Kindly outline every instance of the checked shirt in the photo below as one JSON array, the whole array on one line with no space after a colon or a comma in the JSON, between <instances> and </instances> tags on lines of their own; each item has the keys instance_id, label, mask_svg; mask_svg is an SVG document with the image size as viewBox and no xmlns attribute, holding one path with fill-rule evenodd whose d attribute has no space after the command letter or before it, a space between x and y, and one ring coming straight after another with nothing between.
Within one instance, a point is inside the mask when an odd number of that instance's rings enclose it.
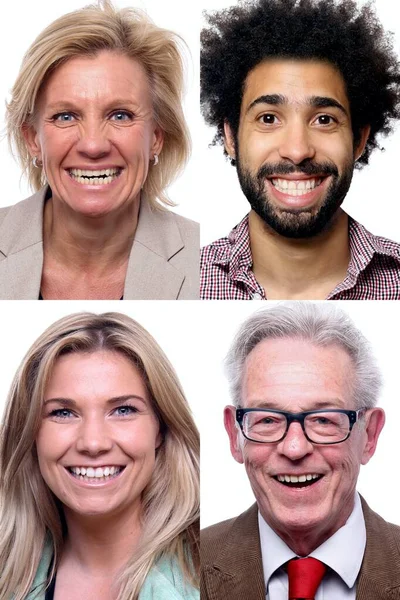
<instances>
[{"instance_id":1,"label":"checked shirt","mask_svg":"<svg viewBox=\"0 0 400 600\"><path fill-rule=\"evenodd\" d=\"M375 236L365 229L360 223L349 217L350 261L345 279L328 295L327 300L391 300L400 299L400 245L383 237ZM250 245L248 219L248 214L230 233L228 237L222 238L203 248L201 252L200 273L200 298L207 300L219 300L235 299L239 300L258 299L267 299L265 292L256 280L252 271L252 258Z\"/></svg>"}]
</instances>

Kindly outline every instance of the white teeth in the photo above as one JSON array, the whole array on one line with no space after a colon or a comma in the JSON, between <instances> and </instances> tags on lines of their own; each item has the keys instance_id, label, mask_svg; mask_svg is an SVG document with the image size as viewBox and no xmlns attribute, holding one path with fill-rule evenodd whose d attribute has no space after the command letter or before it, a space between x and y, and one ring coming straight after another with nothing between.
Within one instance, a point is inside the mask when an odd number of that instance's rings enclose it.
<instances>
[{"instance_id":1,"label":"white teeth","mask_svg":"<svg viewBox=\"0 0 400 600\"><path fill-rule=\"evenodd\" d=\"M107 478L119 474L123 467L110 466L105 467L99 467L95 468L89 467L88 468L82 467L70 467L69 470L76 476L80 476L81 479L86 478L84 480L96 478L94 479Z\"/></svg>"},{"instance_id":2,"label":"white teeth","mask_svg":"<svg viewBox=\"0 0 400 600\"><path fill-rule=\"evenodd\" d=\"M303 474L299 476L293 475L278 475L277 477L278 481L285 483L301 483L315 479L317 479L321 476L317 474Z\"/></svg>"},{"instance_id":3,"label":"white teeth","mask_svg":"<svg viewBox=\"0 0 400 600\"><path fill-rule=\"evenodd\" d=\"M290 180L275 178L270 180L275 188L282 192L292 196L300 196L305 194L321 184L322 180L321 178L316 179L298 180Z\"/></svg>"},{"instance_id":4,"label":"white teeth","mask_svg":"<svg viewBox=\"0 0 400 600\"><path fill-rule=\"evenodd\" d=\"M121 169L119 168L110 168L112 169L96 170L92 170L70 169L69 172L70 176L77 182L82 184L91 185L105 185L111 183L115 178L119 176Z\"/></svg>"}]
</instances>

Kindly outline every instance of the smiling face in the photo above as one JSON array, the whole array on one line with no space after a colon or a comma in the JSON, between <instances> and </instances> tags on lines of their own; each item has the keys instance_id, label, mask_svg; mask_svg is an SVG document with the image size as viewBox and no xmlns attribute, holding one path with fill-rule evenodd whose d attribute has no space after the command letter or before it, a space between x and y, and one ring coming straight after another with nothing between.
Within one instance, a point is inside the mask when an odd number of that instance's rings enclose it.
<instances>
[{"instance_id":1,"label":"smiling face","mask_svg":"<svg viewBox=\"0 0 400 600\"><path fill-rule=\"evenodd\" d=\"M293 548L307 544L305 555L319 545L345 523L353 508L355 488L360 466L368 461L374 452L378 436L383 425L383 412L379 409L368 410L363 421L356 423L349 438L345 441L336 445L319 445L310 443L304 436L300 423L292 423L285 438L277 443L257 443L246 440L235 425L234 408L228 406L225 410L225 423L230 439L232 453L235 459L244 464L262 515L272 528ZM295 339L264 340L254 348L246 359L242 388L242 407L270 408L291 412L300 412L325 408L355 410L350 384L354 379L354 367L348 354L338 346L318 347L307 341ZM306 477L306 483L282 481L287 476L299 477L308 475L317 477Z\"/></svg>"},{"instance_id":2,"label":"smiling face","mask_svg":"<svg viewBox=\"0 0 400 600\"><path fill-rule=\"evenodd\" d=\"M56 362L45 391L42 421L36 443L40 471L46 483L63 505L67 516L70 512L82 515L100 515L131 514L135 510L140 511L142 492L149 482L155 467L155 452L161 441L158 421L151 405L146 387L138 370L125 356L116 352L100 351L93 353L73 353L60 357Z\"/></svg>"},{"instance_id":3,"label":"smiling face","mask_svg":"<svg viewBox=\"0 0 400 600\"><path fill-rule=\"evenodd\" d=\"M225 126L225 145L229 154L236 158L238 174L242 189L252 208L267 225L281 235L288 237L306 238L316 235L329 225L347 193L351 182L355 159L361 155L368 137L369 129L363 130L359 145L354 149L349 103L343 78L334 66L324 62L280 59L266 61L256 66L246 78L242 101L238 133L235 140L229 125Z\"/></svg>"},{"instance_id":4,"label":"smiling face","mask_svg":"<svg viewBox=\"0 0 400 600\"><path fill-rule=\"evenodd\" d=\"M139 200L141 189L147 177L150 160L161 151L163 136L154 119L150 85L145 70L138 61L117 53L104 51L93 57L78 57L69 59L52 73L39 94L33 126L23 129L32 156L38 157L43 163L44 172L52 190L53 200L82 215L101 216L125 207Z\"/></svg>"}]
</instances>

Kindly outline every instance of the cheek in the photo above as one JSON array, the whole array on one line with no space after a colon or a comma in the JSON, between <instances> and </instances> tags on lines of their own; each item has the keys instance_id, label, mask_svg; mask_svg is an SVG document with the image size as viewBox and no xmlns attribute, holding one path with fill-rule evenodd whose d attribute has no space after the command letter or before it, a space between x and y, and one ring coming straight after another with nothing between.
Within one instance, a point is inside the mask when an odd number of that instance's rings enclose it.
<instances>
[{"instance_id":1,"label":"cheek","mask_svg":"<svg viewBox=\"0 0 400 600\"><path fill-rule=\"evenodd\" d=\"M155 456L156 449L158 442L157 434L158 432L158 428L148 427L150 428L139 428L125 432L118 436L119 440L119 444L125 453L134 459L152 460Z\"/></svg>"},{"instance_id":2,"label":"cheek","mask_svg":"<svg viewBox=\"0 0 400 600\"><path fill-rule=\"evenodd\" d=\"M45 132L40 136L39 140L42 154L42 158L46 166L51 165L56 166L63 160L75 143L77 139L76 131L58 130L49 132Z\"/></svg>"},{"instance_id":3,"label":"cheek","mask_svg":"<svg viewBox=\"0 0 400 600\"><path fill-rule=\"evenodd\" d=\"M250 449L248 445L243 448L243 454L244 462L245 466L250 478L253 474L256 477L264 477L264 473L268 470L268 466L273 465L273 460L271 460L271 450L266 447L262 447L261 444L259 448L258 446L251 448Z\"/></svg>"},{"instance_id":4,"label":"cheek","mask_svg":"<svg viewBox=\"0 0 400 600\"><path fill-rule=\"evenodd\" d=\"M343 170L354 162L353 157L354 150L353 143L353 138L351 132L343 132L334 137L327 135L319 139L317 149L319 155L322 155L339 167L339 171L343 172Z\"/></svg>"},{"instance_id":5,"label":"cheek","mask_svg":"<svg viewBox=\"0 0 400 600\"><path fill-rule=\"evenodd\" d=\"M274 150L274 142L275 136L272 134L265 134L255 131L247 130L244 128L239 134L239 142L240 158L243 165L250 167L250 170L256 172L269 154Z\"/></svg>"}]
</instances>

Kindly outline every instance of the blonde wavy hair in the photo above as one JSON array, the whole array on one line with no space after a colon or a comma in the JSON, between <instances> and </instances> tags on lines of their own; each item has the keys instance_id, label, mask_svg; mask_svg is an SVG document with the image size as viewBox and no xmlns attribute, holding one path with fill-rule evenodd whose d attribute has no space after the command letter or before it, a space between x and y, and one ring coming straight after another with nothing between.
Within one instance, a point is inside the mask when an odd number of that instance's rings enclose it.
<instances>
[{"instance_id":1,"label":"blonde wavy hair","mask_svg":"<svg viewBox=\"0 0 400 600\"><path fill-rule=\"evenodd\" d=\"M36 39L25 54L19 74L11 92L11 99L7 106L6 118L8 139L11 151L16 156L34 191L39 190L46 182L42 167L34 167L23 133L23 128L34 124L37 102L41 90L51 74L62 64L76 56L95 56L102 51L119 52L140 62L148 76L153 98L154 119L164 134L164 143L157 167L150 163L149 172L143 188L144 194L153 207L174 206L164 191L186 164L190 150L190 139L182 108L183 80L183 63L180 51L182 40L172 32L158 27L141 11L133 8L115 9L109 0L98 0L98 5L90 5L62 16L49 25Z\"/></svg>"},{"instance_id":2,"label":"blonde wavy hair","mask_svg":"<svg viewBox=\"0 0 400 600\"><path fill-rule=\"evenodd\" d=\"M154 473L142 496L143 518L141 541L128 561L118 580L118 600L136 600L146 577L154 563L162 556L175 557L184 574L186 581L198 588L199 548L199 436L188 405L174 369L159 346L145 329L126 315L118 313L93 314L89 313L78 313L60 319L45 331L32 346L23 360L15 376L7 402L0 446L0 598L25 599L31 587L46 542L50 537L54 552L53 576L62 553L66 534L61 504L47 486L40 473L35 442L41 422L44 393L57 358L68 353L88 353L107 350L123 354L139 369L147 388L164 437L163 442L157 451Z\"/></svg>"}]
</instances>

